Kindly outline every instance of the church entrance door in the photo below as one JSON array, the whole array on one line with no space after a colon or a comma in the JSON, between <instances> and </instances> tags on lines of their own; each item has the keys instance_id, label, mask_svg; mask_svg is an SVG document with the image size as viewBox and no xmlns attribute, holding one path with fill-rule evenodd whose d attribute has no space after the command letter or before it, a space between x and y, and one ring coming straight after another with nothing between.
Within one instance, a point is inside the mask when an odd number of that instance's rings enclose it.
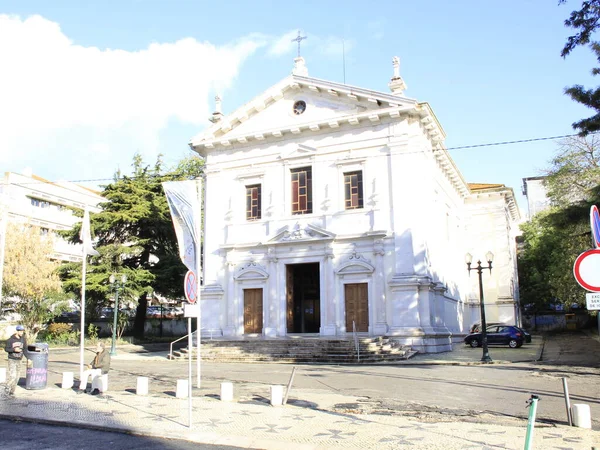
<instances>
[{"instance_id":1,"label":"church entrance door","mask_svg":"<svg viewBox=\"0 0 600 450\"><path fill-rule=\"evenodd\" d=\"M263 325L263 290L259 288L257 289L244 289L244 334L262 333Z\"/></svg>"},{"instance_id":2,"label":"church entrance door","mask_svg":"<svg viewBox=\"0 0 600 450\"><path fill-rule=\"evenodd\" d=\"M320 333L320 282L319 263L307 263L305 264L295 264L286 266L286 287L287 309L287 333Z\"/></svg>"},{"instance_id":3,"label":"church entrance door","mask_svg":"<svg viewBox=\"0 0 600 450\"><path fill-rule=\"evenodd\" d=\"M347 332L353 331L353 321L357 332L368 332L369 321L368 306L368 283L358 283L354 284L345 284L346 328Z\"/></svg>"}]
</instances>

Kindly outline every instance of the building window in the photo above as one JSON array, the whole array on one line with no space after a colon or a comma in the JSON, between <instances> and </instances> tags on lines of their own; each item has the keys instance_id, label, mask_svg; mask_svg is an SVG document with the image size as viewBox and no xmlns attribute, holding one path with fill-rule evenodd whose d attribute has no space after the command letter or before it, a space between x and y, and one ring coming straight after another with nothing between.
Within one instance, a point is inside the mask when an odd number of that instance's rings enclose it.
<instances>
[{"instance_id":1,"label":"building window","mask_svg":"<svg viewBox=\"0 0 600 450\"><path fill-rule=\"evenodd\" d=\"M303 167L305 168L292 169L291 172L292 207L292 214L308 214L312 213L312 171L311 167Z\"/></svg>"},{"instance_id":2,"label":"building window","mask_svg":"<svg viewBox=\"0 0 600 450\"><path fill-rule=\"evenodd\" d=\"M363 208L363 188L362 171L357 171L355 172L349 172L344 174L344 181L345 209L352 209Z\"/></svg>"},{"instance_id":3,"label":"building window","mask_svg":"<svg viewBox=\"0 0 600 450\"><path fill-rule=\"evenodd\" d=\"M261 185L254 185L246 186L246 220L257 220L261 219Z\"/></svg>"}]
</instances>

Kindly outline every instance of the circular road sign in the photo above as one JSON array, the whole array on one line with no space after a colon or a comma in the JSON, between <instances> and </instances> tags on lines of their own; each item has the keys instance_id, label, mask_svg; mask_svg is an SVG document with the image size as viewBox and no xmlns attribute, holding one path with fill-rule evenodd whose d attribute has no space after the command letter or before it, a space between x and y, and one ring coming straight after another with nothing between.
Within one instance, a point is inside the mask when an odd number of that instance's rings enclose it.
<instances>
[{"instance_id":1,"label":"circular road sign","mask_svg":"<svg viewBox=\"0 0 600 450\"><path fill-rule=\"evenodd\" d=\"M189 303L194 304L197 300L197 287L196 276L193 271L189 270L185 276L184 283L184 287L185 295Z\"/></svg>"},{"instance_id":2,"label":"circular road sign","mask_svg":"<svg viewBox=\"0 0 600 450\"><path fill-rule=\"evenodd\" d=\"M574 275L578 283L586 290L594 292L600 292L600 249L593 249L584 252L577 257L574 266Z\"/></svg>"}]
</instances>

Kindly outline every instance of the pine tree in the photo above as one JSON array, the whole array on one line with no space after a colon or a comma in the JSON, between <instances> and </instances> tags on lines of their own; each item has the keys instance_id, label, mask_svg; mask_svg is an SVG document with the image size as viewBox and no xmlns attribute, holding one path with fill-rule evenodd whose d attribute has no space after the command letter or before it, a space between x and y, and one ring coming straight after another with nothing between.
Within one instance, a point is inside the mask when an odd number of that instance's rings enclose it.
<instances>
[{"instance_id":1,"label":"pine tree","mask_svg":"<svg viewBox=\"0 0 600 450\"><path fill-rule=\"evenodd\" d=\"M153 167L145 165L140 155L136 154L133 160L133 172L131 176L116 176L114 182L104 187L102 195L106 201L101 204L102 212L90 216L93 233L97 240L96 247L100 255L90 259L86 284L86 295L90 300L90 312L107 303L111 293L111 287L108 280L111 274L126 275L127 279L124 292L120 296L120 301L132 301L137 304L134 332L137 336L143 335L148 299L153 292L170 298L183 298L183 278L187 270L179 258L176 238L167 202L161 182L193 178L201 175L203 163L199 158L191 157L184 160L174 169L163 173L160 155ZM81 287L81 278L77 271L77 265L70 264L63 266L61 271L66 288L76 293ZM78 242L78 228L70 232L70 241Z\"/></svg>"}]
</instances>

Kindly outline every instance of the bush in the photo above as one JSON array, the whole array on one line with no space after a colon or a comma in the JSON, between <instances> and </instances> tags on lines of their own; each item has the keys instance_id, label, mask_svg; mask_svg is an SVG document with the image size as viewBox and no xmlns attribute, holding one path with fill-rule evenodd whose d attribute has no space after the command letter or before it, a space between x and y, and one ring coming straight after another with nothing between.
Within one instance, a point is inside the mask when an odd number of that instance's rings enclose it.
<instances>
[{"instance_id":1,"label":"bush","mask_svg":"<svg viewBox=\"0 0 600 450\"><path fill-rule=\"evenodd\" d=\"M48 325L47 329L40 332L38 340L42 340L53 344L76 345L79 341L79 331L72 331L72 325L65 323L52 323Z\"/></svg>"}]
</instances>

